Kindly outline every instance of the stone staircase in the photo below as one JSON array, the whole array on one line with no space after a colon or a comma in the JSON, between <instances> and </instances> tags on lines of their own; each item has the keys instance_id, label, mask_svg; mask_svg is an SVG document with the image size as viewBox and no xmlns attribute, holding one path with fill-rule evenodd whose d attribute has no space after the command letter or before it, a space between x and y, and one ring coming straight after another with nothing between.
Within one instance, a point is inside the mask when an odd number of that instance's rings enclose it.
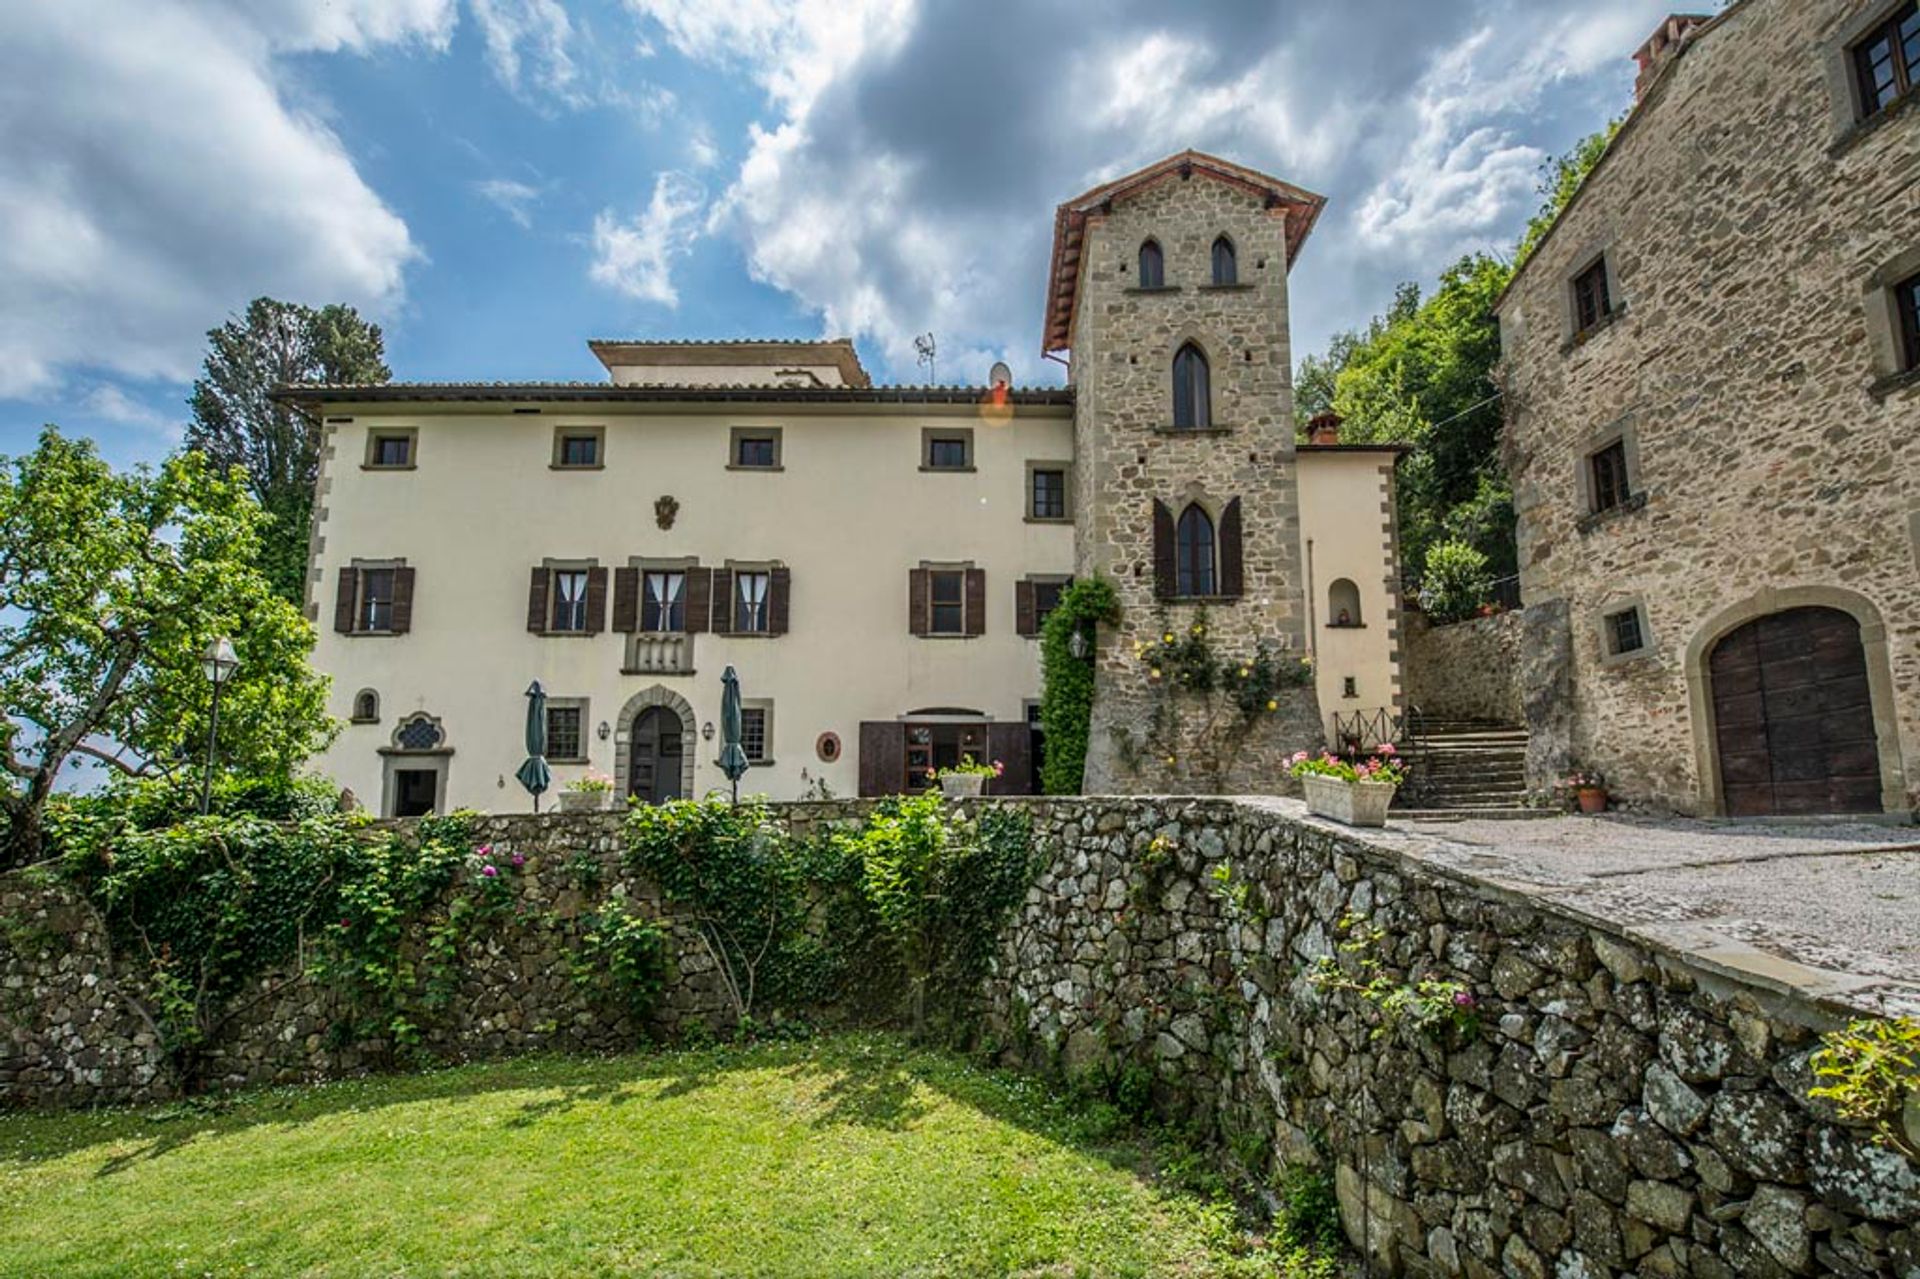
<instances>
[{"instance_id":1,"label":"stone staircase","mask_svg":"<svg viewBox=\"0 0 1920 1279\"><path fill-rule=\"evenodd\" d=\"M1421 721L1417 739L1405 752L1414 770L1408 786L1396 800L1394 814L1399 817L1422 820L1531 818L1550 815L1548 811L1525 806L1528 734L1525 729L1488 720L1427 718Z\"/></svg>"}]
</instances>

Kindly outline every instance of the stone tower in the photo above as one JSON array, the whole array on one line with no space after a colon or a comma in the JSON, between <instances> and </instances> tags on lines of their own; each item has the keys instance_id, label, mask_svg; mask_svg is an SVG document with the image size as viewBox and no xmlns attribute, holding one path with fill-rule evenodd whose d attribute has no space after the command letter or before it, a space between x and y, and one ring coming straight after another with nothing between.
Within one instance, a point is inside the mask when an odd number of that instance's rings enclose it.
<instances>
[{"instance_id":1,"label":"stone tower","mask_svg":"<svg viewBox=\"0 0 1920 1279\"><path fill-rule=\"evenodd\" d=\"M1293 420L1287 274L1324 204L1324 198L1239 166L1191 150L1099 187L1058 208L1044 343L1050 352L1070 349L1075 412L1076 573L1109 580L1119 597L1119 624L1101 628L1085 788L1089 793L1271 791L1285 787L1282 759L1296 749L1317 749L1325 738L1314 688L1284 684L1247 716L1232 692L1196 693L1182 683L1183 664L1162 660L1165 637L1202 639L1233 681L1263 645L1290 672L1308 652Z\"/></svg>"}]
</instances>

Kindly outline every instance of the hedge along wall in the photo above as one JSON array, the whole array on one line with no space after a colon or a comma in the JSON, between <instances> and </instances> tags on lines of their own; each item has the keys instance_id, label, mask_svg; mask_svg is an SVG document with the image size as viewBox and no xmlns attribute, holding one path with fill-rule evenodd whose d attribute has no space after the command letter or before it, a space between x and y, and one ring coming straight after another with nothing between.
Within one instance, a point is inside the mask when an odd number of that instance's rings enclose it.
<instances>
[{"instance_id":1,"label":"hedge along wall","mask_svg":"<svg viewBox=\"0 0 1920 1279\"><path fill-rule=\"evenodd\" d=\"M1044 868L1002 939L996 974L985 982L983 1036L1008 1059L1130 1094L1141 1083L1157 1108L1216 1130L1234 1159L1265 1172L1296 1163L1331 1164L1349 1235L1390 1272L1468 1276L1913 1275L1920 1267L1920 1175L1806 1097L1814 1036L1859 1011L1683 953L1421 859L1418 842L1390 833L1360 834L1308 819L1286 801L1091 798L1015 802L1031 814ZM477 831L501 858L527 856L517 889L536 905L471 955L445 1024L429 1032L429 1048L446 1056L631 1045L645 1029L595 1006L573 982L560 921L589 904L576 875L583 855L648 912L658 901L623 869L618 816L493 817ZM21 1105L162 1096L156 1041L123 996L87 908L17 874L0 881L0 1096ZM370 1065L368 1045L333 1045L326 999L297 985L260 1004L213 1045L217 1079L230 1084L311 1078ZM1450 999L1427 1033L1412 1014L1390 1029L1366 995L1315 983L1314 965L1339 954L1352 972L1370 958L1390 991L1420 977L1464 986L1477 1029L1461 1030ZM726 1003L694 940L675 928L677 962L659 1008L662 1027L724 1020ZM861 815L865 804L778 805L776 816L801 832Z\"/></svg>"}]
</instances>

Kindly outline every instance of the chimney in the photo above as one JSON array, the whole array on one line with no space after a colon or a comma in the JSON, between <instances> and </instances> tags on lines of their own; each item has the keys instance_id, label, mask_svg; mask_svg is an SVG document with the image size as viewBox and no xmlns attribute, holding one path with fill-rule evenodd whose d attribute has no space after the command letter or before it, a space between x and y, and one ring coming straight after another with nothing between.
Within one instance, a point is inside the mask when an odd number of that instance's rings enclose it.
<instances>
[{"instance_id":1,"label":"chimney","mask_svg":"<svg viewBox=\"0 0 1920 1279\"><path fill-rule=\"evenodd\" d=\"M1308 426L1308 443L1315 445L1333 445L1339 443L1342 419L1338 414L1331 412L1324 412L1310 419Z\"/></svg>"},{"instance_id":2,"label":"chimney","mask_svg":"<svg viewBox=\"0 0 1920 1279\"><path fill-rule=\"evenodd\" d=\"M1682 51L1694 32L1712 19L1711 15L1680 14L1669 16L1634 55L1639 70L1635 87L1635 103L1643 100L1647 92L1666 68Z\"/></svg>"}]
</instances>

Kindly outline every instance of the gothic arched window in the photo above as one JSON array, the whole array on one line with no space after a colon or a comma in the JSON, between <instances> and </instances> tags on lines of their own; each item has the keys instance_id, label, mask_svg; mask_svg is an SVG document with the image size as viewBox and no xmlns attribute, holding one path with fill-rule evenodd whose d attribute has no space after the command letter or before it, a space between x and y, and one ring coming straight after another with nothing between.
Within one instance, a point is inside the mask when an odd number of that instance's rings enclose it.
<instances>
[{"instance_id":1,"label":"gothic arched window","mask_svg":"<svg viewBox=\"0 0 1920 1279\"><path fill-rule=\"evenodd\" d=\"M1206 357L1196 345L1190 342L1181 347L1173 360L1173 426L1182 429L1205 428L1211 426L1209 366Z\"/></svg>"},{"instance_id":2,"label":"gothic arched window","mask_svg":"<svg viewBox=\"0 0 1920 1279\"><path fill-rule=\"evenodd\" d=\"M1237 265L1234 245L1227 236L1222 235L1213 243L1211 256L1212 268L1212 283L1216 285L1231 285L1237 283Z\"/></svg>"},{"instance_id":3,"label":"gothic arched window","mask_svg":"<svg viewBox=\"0 0 1920 1279\"><path fill-rule=\"evenodd\" d=\"M1142 244L1139 251L1139 288L1164 288L1164 260L1161 248L1156 241L1149 239Z\"/></svg>"},{"instance_id":4,"label":"gothic arched window","mask_svg":"<svg viewBox=\"0 0 1920 1279\"><path fill-rule=\"evenodd\" d=\"M1179 517L1176 536L1176 594L1182 597L1210 596L1216 594L1215 555L1215 531L1213 521L1198 503L1187 506Z\"/></svg>"}]
</instances>

